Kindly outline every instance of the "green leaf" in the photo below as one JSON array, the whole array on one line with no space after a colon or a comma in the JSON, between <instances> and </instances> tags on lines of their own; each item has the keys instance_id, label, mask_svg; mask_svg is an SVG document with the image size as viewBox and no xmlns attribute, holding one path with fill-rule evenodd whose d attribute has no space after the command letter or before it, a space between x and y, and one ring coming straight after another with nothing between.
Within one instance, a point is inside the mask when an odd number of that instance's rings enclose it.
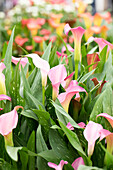
<instances>
[{"instance_id":1,"label":"green leaf","mask_svg":"<svg viewBox=\"0 0 113 170\"><path fill-rule=\"evenodd\" d=\"M9 86L11 79L11 64L12 54L13 40L14 35L15 27L14 27L9 41L6 52L4 60L4 63L6 67L5 72L5 76L6 90L8 91Z\"/></svg>"},{"instance_id":2,"label":"green leaf","mask_svg":"<svg viewBox=\"0 0 113 170\"><path fill-rule=\"evenodd\" d=\"M58 47L54 46L50 55L49 59L49 63L51 68L59 64L58 57L56 56L56 52L57 48Z\"/></svg>"},{"instance_id":3,"label":"green leaf","mask_svg":"<svg viewBox=\"0 0 113 170\"><path fill-rule=\"evenodd\" d=\"M82 83L86 81L92 74L96 69L93 69L93 70L84 75L79 81L79 83Z\"/></svg>"},{"instance_id":4,"label":"green leaf","mask_svg":"<svg viewBox=\"0 0 113 170\"><path fill-rule=\"evenodd\" d=\"M26 170L27 168L28 158L28 154L22 150L19 150L20 159L22 164L21 170Z\"/></svg>"},{"instance_id":5,"label":"green leaf","mask_svg":"<svg viewBox=\"0 0 113 170\"><path fill-rule=\"evenodd\" d=\"M60 121L66 125L67 125L68 122L70 122L73 127L80 128L77 124L65 110L60 106L53 101L52 102L52 103L55 108L57 116L59 120ZM64 117L62 117L63 114ZM66 119L64 119L65 116Z\"/></svg>"},{"instance_id":6,"label":"green leaf","mask_svg":"<svg viewBox=\"0 0 113 170\"><path fill-rule=\"evenodd\" d=\"M39 153L43 151L48 150L47 146L42 135L41 129L41 125L39 125L37 129L36 136L36 147L37 153Z\"/></svg>"},{"instance_id":7,"label":"green leaf","mask_svg":"<svg viewBox=\"0 0 113 170\"><path fill-rule=\"evenodd\" d=\"M40 70L39 69L36 75L32 85L31 88L33 96L37 99L42 103L42 83ZM38 94L38 95L37 96L37 94Z\"/></svg>"},{"instance_id":8,"label":"green leaf","mask_svg":"<svg viewBox=\"0 0 113 170\"><path fill-rule=\"evenodd\" d=\"M25 110L27 111L22 111L21 114L22 115L26 117L31 118L37 121L38 121L38 118L34 112L30 110Z\"/></svg>"},{"instance_id":9,"label":"green leaf","mask_svg":"<svg viewBox=\"0 0 113 170\"><path fill-rule=\"evenodd\" d=\"M103 71L104 65L106 61L106 58L108 45L106 45L103 49L100 54L100 62L98 63L98 67L96 71L97 72L101 73Z\"/></svg>"},{"instance_id":10,"label":"green leaf","mask_svg":"<svg viewBox=\"0 0 113 170\"><path fill-rule=\"evenodd\" d=\"M52 148L52 149L60 160L65 160L71 163L74 161L76 152L71 151L68 147L67 145L67 141L66 143L65 141L56 130L50 129L49 138L50 144Z\"/></svg>"},{"instance_id":11,"label":"green leaf","mask_svg":"<svg viewBox=\"0 0 113 170\"><path fill-rule=\"evenodd\" d=\"M7 48L7 44L6 41L3 45L3 50L2 55L2 59L6 58L5 57L6 52Z\"/></svg>"},{"instance_id":12,"label":"green leaf","mask_svg":"<svg viewBox=\"0 0 113 170\"><path fill-rule=\"evenodd\" d=\"M26 78L23 67L22 66L21 64L21 74L23 82L23 83L25 90L31 94L32 94L32 92L29 85L28 80Z\"/></svg>"},{"instance_id":13,"label":"green leaf","mask_svg":"<svg viewBox=\"0 0 113 170\"><path fill-rule=\"evenodd\" d=\"M12 165L0 158L0 170L16 170L18 169L12 166Z\"/></svg>"},{"instance_id":14,"label":"green leaf","mask_svg":"<svg viewBox=\"0 0 113 170\"><path fill-rule=\"evenodd\" d=\"M50 124L50 116L48 112L39 110L33 109L33 112L37 115L39 123L39 124L43 126L45 132L48 133L49 132Z\"/></svg>"},{"instance_id":15,"label":"green leaf","mask_svg":"<svg viewBox=\"0 0 113 170\"><path fill-rule=\"evenodd\" d=\"M98 118L97 120L96 117L97 115L101 113L106 113L112 116L112 110L113 106L112 101L112 90L110 84L108 84L106 88L100 95L96 101L90 116L90 120L100 123L99 122L100 119Z\"/></svg>"},{"instance_id":16,"label":"green leaf","mask_svg":"<svg viewBox=\"0 0 113 170\"><path fill-rule=\"evenodd\" d=\"M82 165L80 165L77 170L103 170L103 169L95 167L88 166Z\"/></svg>"},{"instance_id":17,"label":"green leaf","mask_svg":"<svg viewBox=\"0 0 113 170\"><path fill-rule=\"evenodd\" d=\"M11 158L12 159L15 161L18 161L18 151L22 149L22 147L16 147L6 146L6 150L8 154Z\"/></svg>"},{"instance_id":18,"label":"green leaf","mask_svg":"<svg viewBox=\"0 0 113 170\"><path fill-rule=\"evenodd\" d=\"M92 48L88 53L89 54L93 54L96 50L98 47L99 46L96 46Z\"/></svg>"},{"instance_id":19,"label":"green leaf","mask_svg":"<svg viewBox=\"0 0 113 170\"><path fill-rule=\"evenodd\" d=\"M36 107L38 110L40 106L43 110L45 110L44 105L43 107L42 103L40 103L34 96L33 98L33 94L32 96L29 92L26 91L27 96L28 96Z\"/></svg>"},{"instance_id":20,"label":"green leaf","mask_svg":"<svg viewBox=\"0 0 113 170\"><path fill-rule=\"evenodd\" d=\"M43 56L42 54L42 59L43 59L49 62L49 58L51 50L52 43L51 41L44 52Z\"/></svg>"},{"instance_id":21,"label":"green leaf","mask_svg":"<svg viewBox=\"0 0 113 170\"><path fill-rule=\"evenodd\" d=\"M28 144L27 142L27 147L30 151L35 152L35 132L33 131L30 136L29 139ZM29 156L28 160L28 164L29 170L32 170L30 169L35 170L35 157Z\"/></svg>"},{"instance_id":22,"label":"green leaf","mask_svg":"<svg viewBox=\"0 0 113 170\"><path fill-rule=\"evenodd\" d=\"M62 122L59 122L62 129L66 135L72 146L79 152L83 155L86 156L86 155L82 148L78 138L76 134L77 133L75 133L67 128Z\"/></svg>"},{"instance_id":23,"label":"green leaf","mask_svg":"<svg viewBox=\"0 0 113 170\"><path fill-rule=\"evenodd\" d=\"M35 68L32 72L28 78L28 80L30 87L31 87L33 83L37 73L37 68L35 66Z\"/></svg>"},{"instance_id":24,"label":"green leaf","mask_svg":"<svg viewBox=\"0 0 113 170\"><path fill-rule=\"evenodd\" d=\"M47 160L46 162L45 157L41 156L43 157L40 157L40 153L42 153L44 151L48 151L48 149L43 137L41 130L41 125L39 125L37 129L36 136L36 150L39 156L37 158L37 168L40 170L45 169L49 169L47 165Z\"/></svg>"},{"instance_id":25,"label":"green leaf","mask_svg":"<svg viewBox=\"0 0 113 170\"><path fill-rule=\"evenodd\" d=\"M57 163L59 163L60 159L55 153L53 150L45 150L47 151L40 152L38 155L43 158L48 162Z\"/></svg>"}]
</instances>

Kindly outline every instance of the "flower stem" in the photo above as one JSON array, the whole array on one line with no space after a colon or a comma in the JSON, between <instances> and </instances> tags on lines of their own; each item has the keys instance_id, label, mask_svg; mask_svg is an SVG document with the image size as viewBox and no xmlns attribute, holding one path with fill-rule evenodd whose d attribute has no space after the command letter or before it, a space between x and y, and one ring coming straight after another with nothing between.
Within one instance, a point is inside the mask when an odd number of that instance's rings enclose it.
<instances>
[{"instance_id":1,"label":"flower stem","mask_svg":"<svg viewBox=\"0 0 113 170\"><path fill-rule=\"evenodd\" d=\"M44 106L45 104L45 86L42 86L42 102Z\"/></svg>"}]
</instances>

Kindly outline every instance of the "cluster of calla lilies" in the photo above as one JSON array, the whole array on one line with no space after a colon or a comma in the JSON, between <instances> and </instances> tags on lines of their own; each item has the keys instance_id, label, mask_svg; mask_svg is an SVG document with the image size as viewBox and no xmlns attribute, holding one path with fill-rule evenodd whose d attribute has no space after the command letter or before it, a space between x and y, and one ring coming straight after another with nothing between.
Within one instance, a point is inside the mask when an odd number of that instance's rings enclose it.
<instances>
[{"instance_id":1,"label":"cluster of calla lilies","mask_svg":"<svg viewBox=\"0 0 113 170\"><path fill-rule=\"evenodd\" d=\"M23 58L17 58L12 56L12 61L16 66L19 61L19 68L21 71L21 66L22 64L23 69L28 62L28 59L31 58L33 63L36 67L40 69L41 73L42 83L42 98L43 96L42 102L45 107L45 102L46 98L45 96L45 92L47 85L47 81L48 77L51 82L52 86L52 99L54 102L57 98L67 114L68 114L69 106L70 102L72 98L77 101L80 102L80 92L84 92L87 97L87 91L82 87L81 87L77 81L78 77L78 73L79 63L80 63L82 59L81 50L81 43L82 37L86 30L81 27L71 28L67 23L64 28L64 31L67 36L70 30L71 31L73 35L74 39L74 50L68 43L67 46L68 50L72 52L74 52L74 57L75 71L70 74L66 71L66 68L64 64L60 64L55 66L51 68L50 67L49 63L38 55L34 53L25 55ZM96 123L92 121L89 121L86 126L83 122L78 123L78 126L84 131L83 134L88 143L88 149L87 154L89 158L91 157L94 151L95 143L98 138L100 143L105 137L106 138L107 148L107 150L111 155L113 151L112 147L113 143L113 133L103 128L101 124ZM4 136L5 141L5 145L14 146L13 144L12 131L17 126L18 120L18 115L17 111L19 108L23 109L23 107L21 106L15 106L13 110L11 112L2 114L0 117L0 134ZM98 38L90 37L87 43L94 41L99 45L99 52L87 55L87 61L89 66L93 61L95 64L88 70L90 71L97 67L98 63L96 63L100 61L99 55L102 50L106 45L108 46L107 50L106 61L108 58L108 56L111 49L113 49L113 45L107 41L102 38ZM2 73L5 68L4 62L3 64L1 61L0 66L0 101L3 100L7 100L11 101L10 97L6 95L5 81L5 77L3 73ZM59 165L54 164L56 163L48 162L48 166L57 170L62 170L64 165L69 163L67 161L63 160L61 160L59 164ZM85 165L84 159L82 157L78 157L71 165L74 169L74 170L78 169L80 165ZM113 117L109 115L106 113L100 113L102 114L98 114L97 119L101 116L107 119L113 128ZM103 85L108 81L101 82L98 82L97 78L92 78L94 79L91 79L94 83L95 86L100 83L101 85L98 89L96 95L101 93ZM75 130L74 129L74 128L69 121L66 127L71 131ZM59 87L60 85L64 88L65 92L59 93ZM67 47L63 47L62 52L63 53L65 52L66 48ZM106 153L105 157L107 161L107 159L108 153ZM74 74L75 75L75 79L73 81L73 79ZM0 108L1 111L5 108ZM67 66L69 61L66 62Z\"/></svg>"}]
</instances>

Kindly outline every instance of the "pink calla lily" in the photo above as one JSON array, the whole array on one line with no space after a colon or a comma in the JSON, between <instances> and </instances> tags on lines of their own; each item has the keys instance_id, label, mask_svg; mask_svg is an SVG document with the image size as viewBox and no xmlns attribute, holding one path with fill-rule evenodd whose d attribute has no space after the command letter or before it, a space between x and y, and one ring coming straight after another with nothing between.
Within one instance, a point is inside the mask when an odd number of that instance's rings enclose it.
<instances>
[{"instance_id":1,"label":"pink calla lily","mask_svg":"<svg viewBox=\"0 0 113 170\"><path fill-rule=\"evenodd\" d=\"M89 122L86 127L84 131L84 136L85 138L88 142L88 156L91 156L93 153L96 140L100 137L100 130L104 129L103 128L102 125L99 124L92 121L89 121Z\"/></svg>"},{"instance_id":2,"label":"pink calla lily","mask_svg":"<svg viewBox=\"0 0 113 170\"><path fill-rule=\"evenodd\" d=\"M74 128L69 121L66 127L71 130L74 130Z\"/></svg>"},{"instance_id":3,"label":"pink calla lily","mask_svg":"<svg viewBox=\"0 0 113 170\"><path fill-rule=\"evenodd\" d=\"M78 75L78 65L80 61L81 63L81 41L82 37L85 32L85 31L86 30L81 27L80 26L75 28L72 28L68 25L70 24L66 24L64 28L64 31L67 36L70 30L71 32L72 30L72 33L74 37L74 54L75 68L75 81L77 79Z\"/></svg>"},{"instance_id":4,"label":"pink calla lily","mask_svg":"<svg viewBox=\"0 0 113 170\"><path fill-rule=\"evenodd\" d=\"M81 157L77 158L72 164L72 168L73 166L74 170L77 170L80 165L85 165L84 162L83 158Z\"/></svg>"},{"instance_id":5,"label":"pink calla lily","mask_svg":"<svg viewBox=\"0 0 113 170\"><path fill-rule=\"evenodd\" d=\"M34 66L35 65L38 69L39 67L41 71L42 81L42 86L45 87L47 83L47 75L49 72L50 68L49 63L45 60L41 58L36 54L28 54L27 56L33 59Z\"/></svg>"},{"instance_id":6,"label":"pink calla lily","mask_svg":"<svg viewBox=\"0 0 113 170\"><path fill-rule=\"evenodd\" d=\"M85 129L86 124L83 122L81 122L77 124L80 126L80 127Z\"/></svg>"},{"instance_id":7,"label":"pink calla lily","mask_svg":"<svg viewBox=\"0 0 113 170\"><path fill-rule=\"evenodd\" d=\"M53 92L52 97L54 101L58 95L59 91L59 85L63 82L67 75L66 69L64 65L62 64L56 66L52 68L51 68L48 74L50 80L51 80L53 88Z\"/></svg>"},{"instance_id":8,"label":"pink calla lily","mask_svg":"<svg viewBox=\"0 0 113 170\"><path fill-rule=\"evenodd\" d=\"M56 170L62 170L62 169L64 165L64 164L68 164L68 162L63 160L61 160L59 165L53 164L55 163L48 162L48 166L55 169Z\"/></svg>"},{"instance_id":9,"label":"pink calla lily","mask_svg":"<svg viewBox=\"0 0 113 170\"><path fill-rule=\"evenodd\" d=\"M9 96L2 94L0 96L0 101L3 100L7 100L11 101L11 98Z\"/></svg>"},{"instance_id":10,"label":"pink calla lily","mask_svg":"<svg viewBox=\"0 0 113 170\"><path fill-rule=\"evenodd\" d=\"M113 117L109 115L106 113L99 113L101 114L97 115L97 117L101 116L106 118L108 120L112 127L113 129Z\"/></svg>"},{"instance_id":11,"label":"pink calla lily","mask_svg":"<svg viewBox=\"0 0 113 170\"><path fill-rule=\"evenodd\" d=\"M67 113L68 113L69 104L72 98L76 93L81 92L85 92L87 91L83 88L77 85L79 83L75 80L72 80L70 84L66 90L66 92L64 92L58 95L58 98L62 106Z\"/></svg>"},{"instance_id":12,"label":"pink calla lily","mask_svg":"<svg viewBox=\"0 0 113 170\"><path fill-rule=\"evenodd\" d=\"M18 62L20 62L19 69L21 68L21 64L24 69L25 66L28 62L28 58L27 57L23 58L17 58L12 56L12 61L16 66Z\"/></svg>"},{"instance_id":13,"label":"pink calla lily","mask_svg":"<svg viewBox=\"0 0 113 170\"><path fill-rule=\"evenodd\" d=\"M5 80L5 77L3 73L2 72L6 67L4 63L1 62L0 65L0 94L6 94Z\"/></svg>"},{"instance_id":14,"label":"pink calla lily","mask_svg":"<svg viewBox=\"0 0 113 170\"><path fill-rule=\"evenodd\" d=\"M12 132L13 129L16 128L18 120L18 118L17 109L22 108L23 110L23 107L21 106L16 106L11 112L7 113L4 114L0 116L0 135L1 133L4 137L5 136Z\"/></svg>"},{"instance_id":15,"label":"pink calla lily","mask_svg":"<svg viewBox=\"0 0 113 170\"><path fill-rule=\"evenodd\" d=\"M94 53L92 54L87 54L87 61L88 65L90 65L94 63L95 63L97 64L95 64L89 68L89 72L90 71L96 68L98 64L98 63L95 62L99 62L100 61L98 53Z\"/></svg>"},{"instance_id":16,"label":"pink calla lily","mask_svg":"<svg viewBox=\"0 0 113 170\"><path fill-rule=\"evenodd\" d=\"M66 89L66 87L67 89L72 79L75 72L73 72L68 76L67 76L61 84L63 87L64 88Z\"/></svg>"},{"instance_id":17,"label":"pink calla lily","mask_svg":"<svg viewBox=\"0 0 113 170\"><path fill-rule=\"evenodd\" d=\"M68 44L66 45L68 49L70 52L74 52L74 49ZM66 50L66 47L64 45L61 51L63 54Z\"/></svg>"},{"instance_id":18,"label":"pink calla lily","mask_svg":"<svg viewBox=\"0 0 113 170\"><path fill-rule=\"evenodd\" d=\"M112 49L113 49L113 44L110 43L102 38L94 38L94 40L99 46L99 52L101 52L103 48L107 45L108 45L107 53L108 52Z\"/></svg>"},{"instance_id":19,"label":"pink calla lily","mask_svg":"<svg viewBox=\"0 0 113 170\"><path fill-rule=\"evenodd\" d=\"M95 77L92 79L90 80L93 81L93 82L95 86L101 83L101 84L96 93L96 95L100 94L105 83L106 83L108 82L104 80L102 83L102 81L98 81L96 77Z\"/></svg>"}]
</instances>

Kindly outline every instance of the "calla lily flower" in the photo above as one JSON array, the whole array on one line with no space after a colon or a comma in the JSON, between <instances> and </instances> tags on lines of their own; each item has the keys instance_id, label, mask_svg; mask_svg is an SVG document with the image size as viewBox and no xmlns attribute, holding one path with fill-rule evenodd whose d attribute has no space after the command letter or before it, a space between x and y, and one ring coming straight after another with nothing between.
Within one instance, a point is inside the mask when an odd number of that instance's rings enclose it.
<instances>
[{"instance_id":1,"label":"calla lily flower","mask_svg":"<svg viewBox=\"0 0 113 170\"><path fill-rule=\"evenodd\" d=\"M109 115L106 113L102 113L98 115L97 116L97 117L101 116L106 118L108 120L112 127L113 129L113 117Z\"/></svg>"},{"instance_id":2,"label":"calla lily flower","mask_svg":"<svg viewBox=\"0 0 113 170\"><path fill-rule=\"evenodd\" d=\"M5 77L3 73L2 72L6 67L4 63L1 62L0 65L0 94L6 94L5 80Z\"/></svg>"},{"instance_id":3,"label":"calla lily flower","mask_svg":"<svg viewBox=\"0 0 113 170\"><path fill-rule=\"evenodd\" d=\"M30 45L25 47L26 49L26 50L30 51L34 48L32 47L34 46Z\"/></svg>"},{"instance_id":4,"label":"calla lily flower","mask_svg":"<svg viewBox=\"0 0 113 170\"><path fill-rule=\"evenodd\" d=\"M91 156L93 153L96 140L100 137L100 130L104 129L103 128L102 125L99 124L92 121L88 121L90 122L86 125L86 127L84 131L84 136L85 138L88 142L88 156Z\"/></svg>"},{"instance_id":5,"label":"calla lily flower","mask_svg":"<svg viewBox=\"0 0 113 170\"><path fill-rule=\"evenodd\" d=\"M61 56L61 63L63 60L65 56L65 63L68 64L68 61L67 54L58 52L57 50L56 53L58 56L59 59Z\"/></svg>"},{"instance_id":6,"label":"calla lily flower","mask_svg":"<svg viewBox=\"0 0 113 170\"><path fill-rule=\"evenodd\" d=\"M109 29L106 25L102 25L104 26L101 26L101 37L105 39L107 38L107 32Z\"/></svg>"},{"instance_id":7,"label":"calla lily flower","mask_svg":"<svg viewBox=\"0 0 113 170\"><path fill-rule=\"evenodd\" d=\"M74 52L74 49L68 44L66 44L67 47L70 52ZM66 47L64 45L61 51L63 54L66 50Z\"/></svg>"},{"instance_id":8,"label":"calla lily flower","mask_svg":"<svg viewBox=\"0 0 113 170\"><path fill-rule=\"evenodd\" d=\"M4 137L5 136L12 132L13 129L16 128L18 120L18 118L17 109L22 108L23 110L23 107L21 106L16 106L11 112L3 114L0 116L0 135L1 133Z\"/></svg>"},{"instance_id":9,"label":"calla lily flower","mask_svg":"<svg viewBox=\"0 0 113 170\"><path fill-rule=\"evenodd\" d=\"M77 124L80 126L80 127L85 129L86 124L83 122L81 122Z\"/></svg>"},{"instance_id":10,"label":"calla lily flower","mask_svg":"<svg viewBox=\"0 0 113 170\"><path fill-rule=\"evenodd\" d=\"M85 165L84 162L83 158L81 157L77 158L72 164L72 168L73 166L74 170L77 170L80 165Z\"/></svg>"},{"instance_id":11,"label":"calla lily flower","mask_svg":"<svg viewBox=\"0 0 113 170\"><path fill-rule=\"evenodd\" d=\"M85 40L88 41L88 40L92 35L93 37L94 32L91 28L91 27L87 29L84 34L85 36Z\"/></svg>"},{"instance_id":12,"label":"calla lily flower","mask_svg":"<svg viewBox=\"0 0 113 170\"><path fill-rule=\"evenodd\" d=\"M16 35L15 41L19 46L23 46L25 43L26 42L28 41L28 38L22 38L19 34L17 37Z\"/></svg>"},{"instance_id":13,"label":"calla lily flower","mask_svg":"<svg viewBox=\"0 0 113 170\"><path fill-rule=\"evenodd\" d=\"M75 68L75 81L77 79L78 75L78 65L80 61L81 63L81 40L83 35L85 31L86 30L81 27L80 26L75 28L72 28L68 25L70 24L66 24L64 28L64 31L67 36L68 34L69 33L67 32L72 31L72 33L74 37L74 54Z\"/></svg>"},{"instance_id":14,"label":"calla lily flower","mask_svg":"<svg viewBox=\"0 0 113 170\"><path fill-rule=\"evenodd\" d=\"M94 40L99 46L99 52L101 52L103 48L107 45L108 45L107 53L108 52L112 49L113 49L113 44L110 43L102 38L94 38Z\"/></svg>"},{"instance_id":15,"label":"calla lily flower","mask_svg":"<svg viewBox=\"0 0 113 170\"><path fill-rule=\"evenodd\" d=\"M99 26L94 26L90 27L91 31L93 31L93 33L98 34L102 33L101 32L101 27Z\"/></svg>"},{"instance_id":16,"label":"calla lily flower","mask_svg":"<svg viewBox=\"0 0 113 170\"><path fill-rule=\"evenodd\" d=\"M108 82L104 80L102 83L102 81L98 81L96 77L92 78L94 79L90 79L94 82L95 87L96 85L101 83L101 84L96 93L96 95L100 94L105 83L106 83Z\"/></svg>"},{"instance_id":17,"label":"calla lily flower","mask_svg":"<svg viewBox=\"0 0 113 170\"><path fill-rule=\"evenodd\" d=\"M23 58L17 58L12 56L12 61L16 66L18 62L20 62L19 67L20 70L21 68L21 64L24 69L25 66L28 62L28 58L27 57Z\"/></svg>"},{"instance_id":18,"label":"calla lily flower","mask_svg":"<svg viewBox=\"0 0 113 170\"><path fill-rule=\"evenodd\" d=\"M9 96L2 94L0 96L0 101L3 100L7 100L11 101L11 98ZM0 108L0 111L4 109L2 108Z\"/></svg>"},{"instance_id":19,"label":"calla lily flower","mask_svg":"<svg viewBox=\"0 0 113 170\"><path fill-rule=\"evenodd\" d=\"M66 127L71 130L74 130L74 128L71 124L70 122L69 122Z\"/></svg>"},{"instance_id":20,"label":"calla lily flower","mask_svg":"<svg viewBox=\"0 0 113 170\"><path fill-rule=\"evenodd\" d=\"M64 29L65 23L60 23L58 27L56 29L56 35L57 33L60 37L61 36L63 35L63 31Z\"/></svg>"},{"instance_id":21,"label":"calla lily flower","mask_svg":"<svg viewBox=\"0 0 113 170\"><path fill-rule=\"evenodd\" d=\"M32 18L31 20L30 18L27 24L27 28L31 31L31 35L34 36L37 34L38 29L39 29L42 27L38 24L37 20Z\"/></svg>"},{"instance_id":22,"label":"calla lily flower","mask_svg":"<svg viewBox=\"0 0 113 170\"><path fill-rule=\"evenodd\" d=\"M78 16L83 18L85 23L85 25L87 29L91 27L93 20L93 16L89 13L81 13L83 14L79 14Z\"/></svg>"},{"instance_id":23,"label":"calla lily flower","mask_svg":"<svg viewBox=\"0 0 113 170\"><path fill-rule=\"evenodd\" d=\"M23 107L21 106L16 106L13 111L4 114L0 116L0 134L2 134L5 138L5 144L8 145L6 144L11 145L13 145L12 139L12 135L10 135L13 129L16 128L18 122L18 118L17 109L22 108L23 110Z\"/></svg>"},{"instance_id":24,"label":"calla lily flower","mask_svg":"<svg viewBox=\"0 0 113 170\"><path fill-rule=\"evenodd\" d=\"M92 54L87 54L87 61L88 65L90 65L94 63L96 63L97 64L95 64L89 68L89 72L90 71L96 68L98 64L98 63L95 62L99 62L100 60L98 53L94 53Z\"/></svg>"},{"instance_id":25,"label":"calla lily flower","mask_svg":"<svg viewBox=\"0 0 113 170\"><path fill-rule=\"evenodd\" d=\"M67 76L61 84L65 90L66 89L67 89L70 84L72 79L75 72L73 72L68 76Z\"/></svg>"},{"instance_id":26,"label":"calla lily flower","mask_svg":"<svg viewBox=\"0 0 113 170\"><path fill-rule=\"evenodd\" d=\"M29 54L25 56L32 58L33 60L34 65L38 68L40 68L41 72L42 80L42 86L45 87L47 83L47 75L49 72L50 68L49 63L45 60L41 58L36 54Z\"/></svg>"},{"instance_id":27,"label":"calla lily flower","mask_svg":"<svg viewBox=\"0 0 113 170\"><path fill-rule=\"evenodd\" d=\"M64 165L64 164L68 164L68 162L63 160L61 160L59 165L53 164L55 163L48 162L48 166L55 169L56 170L62 170L62 169Z\"/></svg>"},{"instance_id":28,"label":"calla lily flower","mask_svg":"<svg viewBox=\"0 0 113 170\"><path fill-rule=\"evenodd\" d=\"M2 94L0 96L0 101L3 100L7 100L11 101L11 98L9 96Z\"/></svg>"},{"instance_id":29,"label":"calla lily flower","mask_svg":"<svg viewBox=\"0 0 113 170\"><path fill-rule=\"evenodd\" d=\"M78 3L78 14L84 13L86 9L87 5L87 3L83 2L85 1L79 0Z\"/></svg>"},{"instance_id":30,"label":"calla lily flower","mask_svg":"<svg viewBox=\"0 0 113 170\"><path fill-rule=\"evenodd\" d=\"M94 25L97 26L101 26L103 18L102 17L99 13L96 13L94 16Z\"/></svg>"},{"instance_id":31,"label":"calla lily flower","mask_svg":"<svg viewBox=\"0 0 113 170\"><path fill-rule=\"evenodd\" d=\"M61 13L57 14L51 13L50 16L54 21L55 23L59 24L61 19L63 16Z\"/></svg>"},{"instance_id":32,"label":"calla lily flower","mask_svg":"<svg viewBox=\"0 0 113 170\"><path fill-rule=\"evenodd\" d=\"M40 32L41 35L50 35L51 33L51 31L47 29L42 29Z\"/></svg>"},{"instance_id":33,"label":"calla lily flower","mask_svg":"<svg viewBox=\"0 0 113 170\"><path fill-rule=\"evenodd\" d=\"M66 90L66 92L64 92L58 95L58 98L62 106L67 113L68 113L69 104L72 98L76 93L81 92L85 92L87 91L83 88L77 85L79 83L75 80L72 80L70 84Z\"/></svg>"},{"instance_id":34,"label":"calla lily flower","mask_svg":"<svg viewBox=\"0 0 113 170\"><path fill-rule=\"evenodd\" d=\"M53 88L52 97L53 100L55 100L58 95L59 91L59 85L63 82L67 75L66 69L64 65L62 64L56 66L52 68L51 68L48 74L50 80L51 80Z\"/></svg>"}]
</instances>

